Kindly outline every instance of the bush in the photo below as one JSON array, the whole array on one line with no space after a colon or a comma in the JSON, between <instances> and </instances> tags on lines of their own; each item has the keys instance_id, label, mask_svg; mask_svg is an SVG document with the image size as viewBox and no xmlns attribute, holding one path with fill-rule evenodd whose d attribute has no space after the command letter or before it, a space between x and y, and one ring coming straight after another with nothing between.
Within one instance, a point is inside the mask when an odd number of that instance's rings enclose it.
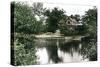
<instances>
[{"instance_id":1,"label":"bush","mask_svg":"<svg viewBox=\"0 0 100 67\"><path fill-rule=\"evenodd\" d=\"M14 41L14 48L13 46L14 50L14 55L13 53L14 57L14 61L13 65L25 65L36 64L36 58L37 58L35 54L36 51L34 43L34 39L32 37L31 39L29 35L25 37L18 37L17 35Z\"/></svg>"}]
</instances>

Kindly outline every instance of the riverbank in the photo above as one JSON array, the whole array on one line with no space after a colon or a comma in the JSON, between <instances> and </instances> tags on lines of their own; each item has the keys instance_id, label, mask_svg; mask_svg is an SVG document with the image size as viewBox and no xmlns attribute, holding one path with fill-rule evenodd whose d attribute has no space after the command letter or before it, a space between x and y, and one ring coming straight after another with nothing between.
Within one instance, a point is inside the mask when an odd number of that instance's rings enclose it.
<instances>
[{"instance_id":1,"label":"riverbank","mask_svg":"<svg viewBox=\"0 0 100 67\"><path fill-rule=\"evenodd\" d=\"M41 38L54 39L60 38L60 39L73 40L82 40L80 39L85 37L86 36L78 35L70 36L66 36L58 34L25 34L19 33L15 33L14 36L17 37L15 36L20 37L29 38L33 37L37 38Z\"/></svg>"},{"instance_id":2,"label":"riverbank","mask_svg":"<svg viewBox=\"0 0 100 67\"><path fill-rule=\"evenodd\" d=\"M84 38L90 36L89 34L81 35L76 35L66 36L63 34L57 33L59 32L54 33L50 32L46 32L46 33L35 34L31 34L19 33L12 33L11 35L15 37L15 38L18 37L22 37L28 39L33 39L31 40L36 39L64 39L68 41L72 41L75 40L80 41Z\"/></svg>"}]
</instances>

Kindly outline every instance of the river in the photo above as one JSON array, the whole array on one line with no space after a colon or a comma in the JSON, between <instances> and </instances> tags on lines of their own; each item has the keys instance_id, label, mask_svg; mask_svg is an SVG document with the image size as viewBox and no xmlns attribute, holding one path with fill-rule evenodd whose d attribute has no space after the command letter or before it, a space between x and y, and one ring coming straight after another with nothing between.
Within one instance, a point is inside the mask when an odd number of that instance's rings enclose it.
<instances>
[{"instance_id":1,"label":"river","mask_svg":"<svg viewBox=\"0 0 100 67\"><path fill-rule=\"evenodd\" d=\"M39 64L46 64L59 63L74 62L80 62L87 61L91 61L97 58L94 58L90 60L91 56L92 55L90 54L91 52L89 52L92 47L94 45L88 44L91 42L84 42L80 40L74 40L68 41L67 39L59 38L53 38L55 39L49 38L38 38L40 39L36 39L35 42L37 53L36 51L37 61L36 59L38 65ZM97 55L95 54L92 56L93 57ZM89 47L90 49L88 49ZM95 53L95 52L94 50L94 53ZM95 47L94 49L95 50Z\"/></svg>"}]
</instances>

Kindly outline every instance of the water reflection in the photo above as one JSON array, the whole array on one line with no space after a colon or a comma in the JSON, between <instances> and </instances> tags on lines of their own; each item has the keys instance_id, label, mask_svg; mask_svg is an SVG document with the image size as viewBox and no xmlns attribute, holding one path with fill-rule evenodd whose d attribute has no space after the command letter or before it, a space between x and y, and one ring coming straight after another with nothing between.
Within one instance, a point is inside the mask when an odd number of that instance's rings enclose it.
<instances>
[{"instance_id":1,"label":"water reflection","mask_svg":"<svg viewBox=\"0 0 100 67\"><path fill-rule=\"evenodd\" d=\"M58 38L56 39L37 39L35 42L35 44L37 48L37 53L36 54L38 58L37 61L38 64L44 64L57 63L72 62L87 61L91 60L90 59L91 53L90 55L88 54L92 52L89 52L88 48L92 49L93 45L91 47L87 47L89 46L92 45L88 43L90 42L78 41L72 41L68 42L64 39L60 39ZM95 55L93 57L97 55L95 54L93 54ZM94 51L94 53L96 52L97 51ZM95 50L97 48L93 49Z\"/></svg>"},{"instance_id":2,"label":"water reflection","mask_svg":"<svg viewBox=\"0 0 100 67\"><path fill-rule=\"evenodd\" d=\"M51 61L55 63L57 63L61 61L61 60L58 55L58 45L57 47L56 42L53 42L48 45L46 47L47 53L48 51L49 63ZM53 45L50 45L51 44Z\"/></svg>"},{"instance_id":3,"label":"water reflection","mask_svg":"<svg viewBox=\"0 0 100 67\"><path fill-rule=\"evenodd\" d=\"M62 44L59 44L59 50L60 48L59 53L60 53L59 56L61 56L63 58L63 62L75 62L83 60L82 59L82 57L80 53L81 46L80 48L81 45L79 41L75 41L66 43Z\"/></svg>"}]
</instances>

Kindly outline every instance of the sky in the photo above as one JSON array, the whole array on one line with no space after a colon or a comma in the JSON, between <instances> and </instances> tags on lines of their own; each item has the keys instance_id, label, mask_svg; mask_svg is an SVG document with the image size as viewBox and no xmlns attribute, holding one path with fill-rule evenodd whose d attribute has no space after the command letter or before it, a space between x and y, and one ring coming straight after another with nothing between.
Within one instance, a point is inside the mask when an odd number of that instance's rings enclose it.
<instances>
[{"instance_id":1,"label":"sky","mask_svg":"<svg viewBox=\"0 0 100 67\"><path fill-rule=\"evenodd\" d=\"M74 14L72 15L79 14L81 16L85 14L85 11L89 11L88 10L93 8L94 5L96 5L96 0L80 0L82 1L78 0L52 0L54 1L50 0L46 1L48 0L41 0L43 1L40 0L39 2L43 2L43 6L44 8L53 9L54 7L58 7L60 9L66 10L65 11L68 16ZM30 0L28 3L31 5L33 2L34 1Z\"/></svg>"},{"instance_id":2,"label":"sky","mask_svg":"<svg viewBox=\"0 0 100 67\"><path fill-rule=\"evenodd\" d=\"M93 8L93 6L87 5L82 5L74 4L70 4L56 3L44 3L44 6L42 6L49 9L53 9L54 7L58 7L60 9L66 10L65 11L67 15L72 15L73 13L73 15L77 14L81 15L81 16L85 14L85 10L86 11Z\"/></svg>"}]
</instances>

